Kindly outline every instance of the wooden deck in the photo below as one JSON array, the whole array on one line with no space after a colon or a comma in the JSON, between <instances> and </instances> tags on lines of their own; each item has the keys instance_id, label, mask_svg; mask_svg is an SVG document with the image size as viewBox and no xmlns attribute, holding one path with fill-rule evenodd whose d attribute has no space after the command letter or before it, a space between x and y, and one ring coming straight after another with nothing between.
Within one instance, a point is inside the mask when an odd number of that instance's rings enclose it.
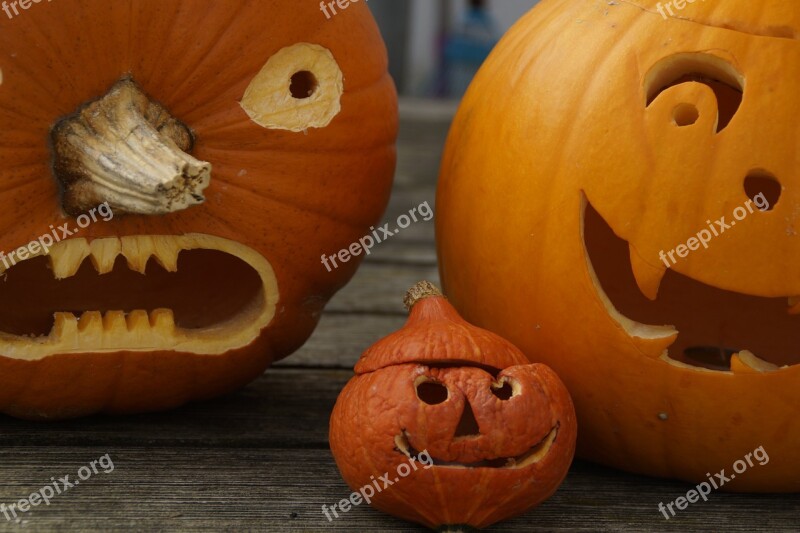
<instances>
[{"instance_id":1,"label":"wooden deck","mask_svg":"<svg viewBox=\"0 0 800 533\"><path fill-rule=\"evenodd\" d=\"M113 473L97 475L25 514L19 523L7 522L0 513L0 531L273 531L280 532L369 531L392 532L425 531L361 505L329 523L321 511L322 504L332 505L351 493L339 476L327 443L328 417L340 390L352 375L352 366L366 346L404 324L401 296L408 287L423 278L438 282L432 222L419 222L376 248L353 280L330 304L314 336L301 351L278 364L255 383L232 396L164 413L121 418L101 417L44 425L0 417L0 503L13 503L68 473L73 481L79 468L108 453L115 464ZM652 531L800 531L800 495L756 496L713 493L707 503L696 503L668 522L658 511L658 502L670 502L691 488L685 484L636 476L577 461L557 495L527 515L490 529L499 533L567 530ZM449 109L405 103L399 148L400 160L394 193L386 222L427 200L433 207L439 158L449 122Z\"/></svg>"}]
</instances>

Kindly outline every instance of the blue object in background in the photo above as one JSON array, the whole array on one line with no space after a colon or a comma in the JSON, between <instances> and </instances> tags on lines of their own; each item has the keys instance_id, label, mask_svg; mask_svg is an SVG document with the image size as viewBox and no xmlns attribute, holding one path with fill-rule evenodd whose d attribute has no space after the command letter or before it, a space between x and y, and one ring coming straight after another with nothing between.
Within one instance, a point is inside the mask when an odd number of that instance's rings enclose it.
<instances>
[{"instance_id":1,"label":"blue object in background","mask_svg":"<svg viewBox=\"0 0 800 533\"><path fill-rule=\"evenodd\" d=\"M440 89L440 96L447 97L459 97L463 95L481 65L485 60L499 39L497 28L489 12L485 0L470 0L467 12L463 19L444 42L442 58L444 76L443 85Z\"/></svg>"}]
</instances>

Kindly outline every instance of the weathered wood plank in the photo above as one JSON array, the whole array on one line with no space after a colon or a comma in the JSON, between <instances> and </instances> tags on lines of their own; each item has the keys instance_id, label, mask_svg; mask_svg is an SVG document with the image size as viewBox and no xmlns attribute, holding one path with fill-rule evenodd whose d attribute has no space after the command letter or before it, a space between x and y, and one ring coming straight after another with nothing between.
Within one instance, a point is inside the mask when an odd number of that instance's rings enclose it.
<instances>
[{"instance_id":1,"label":"weathered wood plank","mask_svg":"<svg viewBox=\"0 0 800 533\"><path fill-rule=\"evenodd\" d=\"M0 521L0 530L15 530L22 525L34 531L72 530L223 531L422 531L361 506L329 524L320 511L322 503L330 505L348 496L327 448L327 417L340 389L353 373L345 371L273 369L250 387L231 396L166 413L123 418L95 417L78 421L41 425L0 417L0 502L11 503L43 486L53 476L72 474L81 466L108 453L114 462L115 472L97 476L55 500L50 507L38 507L24 517L27 523L12 526ZM621 531L663 530L668 531L706 530L755 531L767 526L774 531L793 531L800 506L799 495L767 496L713 494L708 503L696 504L668 522L657 511L658 502L669 502L688 491L688 485L629 475L578 461L560 492L536 511L492 529L498 531L610 530Z\"/></svg>"},{"instance_id":2,"label":"weathered wood plank","mask_svg":"<svg viewBox=\"0 0 800 533\"><path fill-rule=\"evenodd\" d=\"M438 268L434 265L417 265L411 264L398 266L391 264L364 263L350 284L339 292L325 308L329 311L343 312L405 314L402 302L403 296L408 289L421 280L426 280L439 284Z\"/></svg>"},{"instance_id":3,"label":"weathered wood plank","mask_svg":"<svg viewBox=\"0 0 800 533\"><path fill-rule=\"evenodd\" d=\"M365 260L366 263L386 263L398 265L410 264L436 266L437 264L436 251L434 244L426 240L407 240L388 241L385 245L373 248L372 253Z\"/></svg>"},{"instance_id":4,"label":"weathered wood plank","mask_svg":"<svg viewBox=\"0 0 800 533\"><path fill-rule=\"evenodd\" d=\"M285 532L356 531L409 532L425 530L361 505L329 522L321 511L322 504L331 506L351 493L339 476L329 450L273 449L168 448L123 445L84 447L16 447L4 449L0 493L0 502L13 503L44 486L52 476L75 478L78 469L108 452L114 464L113 473L99 473L54 499L49 506L37 506L23 516L24 524L0 523L0 530L13 531L22 526L31 531L100 531L119 530L152 531L268 531ZM658 501L670 501L688 490L686 485L628 475L577 461L560 491L550 500L529 514L488 529L495 532L584 531L671 531L708 530L745 532L762 530L796 531L796 517L800 509L800 496L780 497L712 494L708 502L699 502L668 521L657 510Z\"/></svg>"},{"instance_id":5,"label":"weathered wood plank","mask_svg":"<svg viewBox=\"0 0 800 533\"><path fill-rule=\"evenodd\" d=\"M279 366L328 368L351 369L355 364L363 351L379 339L402 327L406 319L405 314L387 315L344 313L325 313L322 317L319 326L307 344L293 355L277 364Z\"/></svg>"},{"instance_id":6,"label":"weathered wood plank","mask_svg":"<svg viewBox=\"0 0 800 533\"><path fill-rule=\"evenodd\" d=\"M72 421L36 423L0 416L0 452L14 446L139 446L184 447L211 446L225 448L283 447L326 448L329 416L338 394L353 374L352 370L319 370L271 369L255 382L242 390L223 398L189 405L172 411L124 417L97 416ZM0 459L0 483L3 479L4 459Z\"/></svg>"},{"instance_id":7,"label":"weathered wood plank","mask_svg":"<svg viewBox=\"0 0 800 533\"><path fill-rule=\"evenodd\" d=\"M424 221L421 214L416 215L418 220L405 229L400 229L397 224L397 218L402 215L408 214L411 209L416 208L426 202L435 215L435 201L436 189L432 186L418 187L408 190L404 190L396 187L386 212L375 228L379 228L388 223L390 231L401 230L383 243L376 245L377 249L399 241L426 241L433 249L434 237L434 220ZM378 235L383 239L383 234L379 230Z\"/></svg>"}]
</instances>

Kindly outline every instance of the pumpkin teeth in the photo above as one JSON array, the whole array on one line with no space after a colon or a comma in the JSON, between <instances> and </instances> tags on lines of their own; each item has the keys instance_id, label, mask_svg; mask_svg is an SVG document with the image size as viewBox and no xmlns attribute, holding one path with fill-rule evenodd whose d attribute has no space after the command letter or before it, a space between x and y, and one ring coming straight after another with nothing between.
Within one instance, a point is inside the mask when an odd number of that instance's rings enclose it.
<instances>
[{"instance_id":1,"label":"pumpkin teeth","mask_svg":"<svg viewBox=\"0 0 800 533\"><path fill-rule=\"evenodd\" d=\"M155 309L150 316L150 323L151 327L165 331L171 331L175 329L174 312L170 309Z\"/></svg>"},{"instance_id":2,"label":"pumpkin teeth","mask_svg":"<svg viewBox=\"0 0 800 533\"><path fill-rule=\"evenodd\" d=\"M90 255L91 249L85 238L77 238L61 242L52 247L49 253L50 265L56 279L62 279L74 276L79 269L84 259Z\"/></svg>"},{"instance_id":3,"label":"pumpkin teeth","mask_svg":"<svg viewBox=\"0 0 800 533\"><path fill-rule=\"evenodd\" d=\"M153 237L154 249L154 257L160 266L169 272L178 272L178 257L182 248L174 238L164 237Z\"/></svg>"},{"instance_id":4,"label":"pumpkin teeth","mask_svg":"<svg viewBox=\"0 0 800 533\"><path fill-rule=\"evenodd\" d=\"M93 352L170 350L203 355L215 355L248 346L261 336L275 316L279 299L278 282L271 264L261 253L239 242L211 235L191 233L180 235L152 235L100 238L88 242L86 238L72 238L53 245L49 250L49 257L40 257L34 262L16 263L6 275L6 294L9 299L19 299L24 287L38 282L37 297L31 297L21 319L0 316L7 326L0 331L0 354L16 359L37 360L56 354ZM232 269L241 277L240 282L230 281L232 291L222 297L228 306L210 316L194 302L197 298L194 284L205 275L213 277ZM195 292L189 303L180 300L181 289ZM151 257L164 268L152 268L147 276L144 271ZM80 267L88 256L98 274ZM186 253L184 272L178 272L178 255ZM164 293L162 284L169 282L179 284ZM213 305L217 305L221 295L212 291ZM118 264L120 254L124 255L128 268ZM140 290L148 293L125 294L128 285L133 292ZM99 293L92 293L95 278ZM76 311L52 312L58 308ZM44 269L47 265L52 272L52 276ZM143 309L156 309L149 313Z\"/></svg>"},{"instance_id":5,"label":"pumpkin teeth","mask_svg":"<svg viewBox=\"0 0 800 533\"><path fill-rule=\"evenodd\" d=\"M121 238L121 243L122 255L126 258L128 267L132 270L145 275L146 266L150 257L155 254L155 245L151 236L129 236Z\"/></svg>"},{"instance_id":6,"label":"pumpkin teeth","mask_svg":"<svg viewBox=\"0 0 800 533\"><path fill-rule=\"evenodd\" d=\"M54 325L50 336L62 339L75 337L78 333L78 322L76 317L72 313L62 312L56 312L54 315Z\"/></svg>"},{"instance_id":7,"label":"pumpkin teeth","mask_svg":"<svg viewBox=\"0 0 800 533\"><path fill-rule=\"evenodd\" d=\"M127 331L127 324L124 311L109 311L102 316L102 324L104 332L121 333Z\"/></svg>"},{"instance_id":8,"label":"pumpkin teeth","mask_svg":"<svg viewBox=\"0 0 800 533\"><path fill-rule=\"evenodd\" d=\"M661 283L666 273L666 268L663 264L653 265L643 260L632 244L629 244L629 251L631 266L636 283L643 295L652 301L656 300Z\"/></svg>"},{"instance_id":9,"label":"pumpkin teeth","mask_svg":"<svg viewBox=\"0 0 800 533\"><path fill-rule=\"evenodd\" d=\"M776 295L759 296L707 284L673 270L668 277L653 266L642 262L631 243L620 238L584 196L583 213L585 258L597 295L606 308L610 317L624 330L637 350L646 356L655 357L673 366L704 372L723 372L727 371L754 372L773 371L796 364L797 324L792 316L785 315L787 309ZM648 303L642 299L640 292L648 293L647 287L656 287L665 281L665 291L656 303ZM800 315L800 296L787 297L789 315ZM652 326L638 321L666 324L674 320L675 326ZM742 347L747 347L760 353L762 359ZM659 330L667 335L657 337Z\"/></svg>"},{"instance_id":10,"label":"pumpkin teeth","mask_svg":"<svg viewBox=\"0 0 800 533\"><path fill-rule=\"evenodd\" d=\"M141 329L149 329L151 325L150 317L148 315L147 311L141 310L134 310L127 315L126 320L127 329L130 331Z\"/></svg>"},{"instance_id":11,"label":"pumpkin teeth","mask_svg":"<svg viewBox=\"0 0 800 533\"><path fill-rule=\"evenodd\" d=\"M121 252L121 244L119 238L104 238L102 239L96 239L91 242L90 247L91 252L90 256L93 266L99 274L105 274L113 271L114 265L116 258Z\"/></svg>"},{"instance_id":12,"label":"pumpkin teeth","mask_svg":"<svg viewBox=\"0 0 800 533\"><path fill-rule=\"evenodd\" d=\"M74 314L67 312L56 312L54 325L49 338L58 340L60 344L66 348L77 349L89 342L99 349L113 349L121 343L146 347L157 347L167 339L172 339L177 335L172 311L168 309L158 309L149 314L143 310L135 310L129 313L115 310L102 314L98 311L85 311L78 319Z\"/></svg>"},{"instance_id":13,"label":"pumpkin teeth","mask_svg":"<svg viewBox=\"0 0 800 533\"><path fill-rule=\"evenodd\" d=\"M748 350L743 350L738 353L733 355L731 361L731 370L735 373L751 373L755 372L760 373L773 372L781 368L776 365L763 360L758 357Z\"/></svg>"},{"instance_id":14,"label":"pumpkin teeth","mask_svg":"<svg viewBox=\"0 0 800 533\"><path fill-rule=\"evenodd\" d=\"M64 279L75 275L88 256L98 274L106 274L113 271L116 259L121 253L125 258L128 266L131 270L144 274L147 264L152 256L167 272L178 272L178 257L182 247L174 236L127 236L129 237L96 239L89 243L81 238L64 241L53 246L50 250L50 262L54 275L58 279Z\"/></svg>"},{"instance_id":15,"label":"pumpkin teeth","mask_svg":"<svg viewBox=\"0 0 800 533\"><path fill-rule=\"evenodd\" d=\"M81 335L91 336L102 334L103 328L103 321L102 314L98 311L85 311L80 317L78 321L78 330Z\"/></svg>"}]
</instances>

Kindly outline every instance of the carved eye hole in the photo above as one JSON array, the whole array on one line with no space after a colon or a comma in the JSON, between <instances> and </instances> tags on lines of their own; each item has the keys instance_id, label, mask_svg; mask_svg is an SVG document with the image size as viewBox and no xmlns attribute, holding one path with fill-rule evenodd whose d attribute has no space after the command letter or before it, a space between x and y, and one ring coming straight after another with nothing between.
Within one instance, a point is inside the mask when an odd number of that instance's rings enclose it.
<instances>
[{"instance_id":1,"label":"carved eye hole","mask_svg":"<svg viewBox=\"0 0 800 533\"><path fill-rule=\"evenodd\" d=\"M493 383L491 386L491 391L494 396L503 401L509 400L518 394L520 390L520 387L518 383L510 378L505 377L498 383Z\"/></svg>"},{"instance_id":2,"label":"carved eye hole","mask_svg":"<svg viewBox=\"0 0 800 533\"><path fill-rule=\"evenodd\" d=\"M744 186L746 194L755 204L758 209L762 211L769 211L773 210L780 199L783 191L783 187L779 180L769 172L761 169L757 169L750 172L745 179Z\"/></svg>"},{"instance_id":3,"label":"carved eye hole","mask_svg":"<svg viewBox=\"0 0 800 533\"><path fill-rule=\"evenodd\" d=\"M667 57L658 62L648 73L645 78L646 103L648 107L657 98L674 87L687 83L701 83L709 87L715 94L718 108L717 132L724 130L732 120L742 103L744 88L744 77L728 62L717 56L701 53L684 53ZM694 102L679 102L673 110L673 123L679 127L694 125L700 118L700 112Z\"/></svg>"},{"instance_id":4,"label":"carved eye hole","mask_svg":"<svg viewBox=\"0 0 800 533\"><path fill-rule=\"evenodd\" d=\"M509 382L504 381L501 386L497 387L492 386L491 390L494 395L501 400L509 400L513 395L513 388Z\"/></svg>"},{"instance_id":5,"label":"carved eye hole","mask_svg":"<svg viewBox=\"0 0 800 533\"><path fill-rule=\"evenodd\" d=\"M699 118L699 111L694 104L683 103L676 106L673 115L673 122L680 127L689 126L695 124Z\"/></svg>"},{"instance_id":6,"label":"carved eye hole","mask_svg":"<svg viewBox=\"0 0 800 533\"><path fill-rule=\"evenodd\" d=\"M429 405L435 405L443 403L448 399L449 395L447 387L439 382L426 380L418 383L416 386L417 397L423 402Z\"/></svg>"},{"instance_id":7,"label":"carved eye hole","mask_svg":"<svg viewBox=\"0 0 800 533\"><path fill-rule=\"evenodd\" d=\"M311 97L317 89L319 85L318 81L313 73L305 70L297 72L291 77L290 92L295 99L306 99Z\"/></svg>"},{"instance_id":8,"label":"carved eye hole","mask_svg":"<svg viewBox=\"0 0 800 533\"><path fill-rule=\"evenodd\" d=\"M327 126L341 110L341 98L344 91L344 76L332 53L324 47L309 43L299 43L280 50L270 57L261 70L257 73L248 86L240 104L252 121L264 128L298 132Z\"/></svg>"}]
</instances>

